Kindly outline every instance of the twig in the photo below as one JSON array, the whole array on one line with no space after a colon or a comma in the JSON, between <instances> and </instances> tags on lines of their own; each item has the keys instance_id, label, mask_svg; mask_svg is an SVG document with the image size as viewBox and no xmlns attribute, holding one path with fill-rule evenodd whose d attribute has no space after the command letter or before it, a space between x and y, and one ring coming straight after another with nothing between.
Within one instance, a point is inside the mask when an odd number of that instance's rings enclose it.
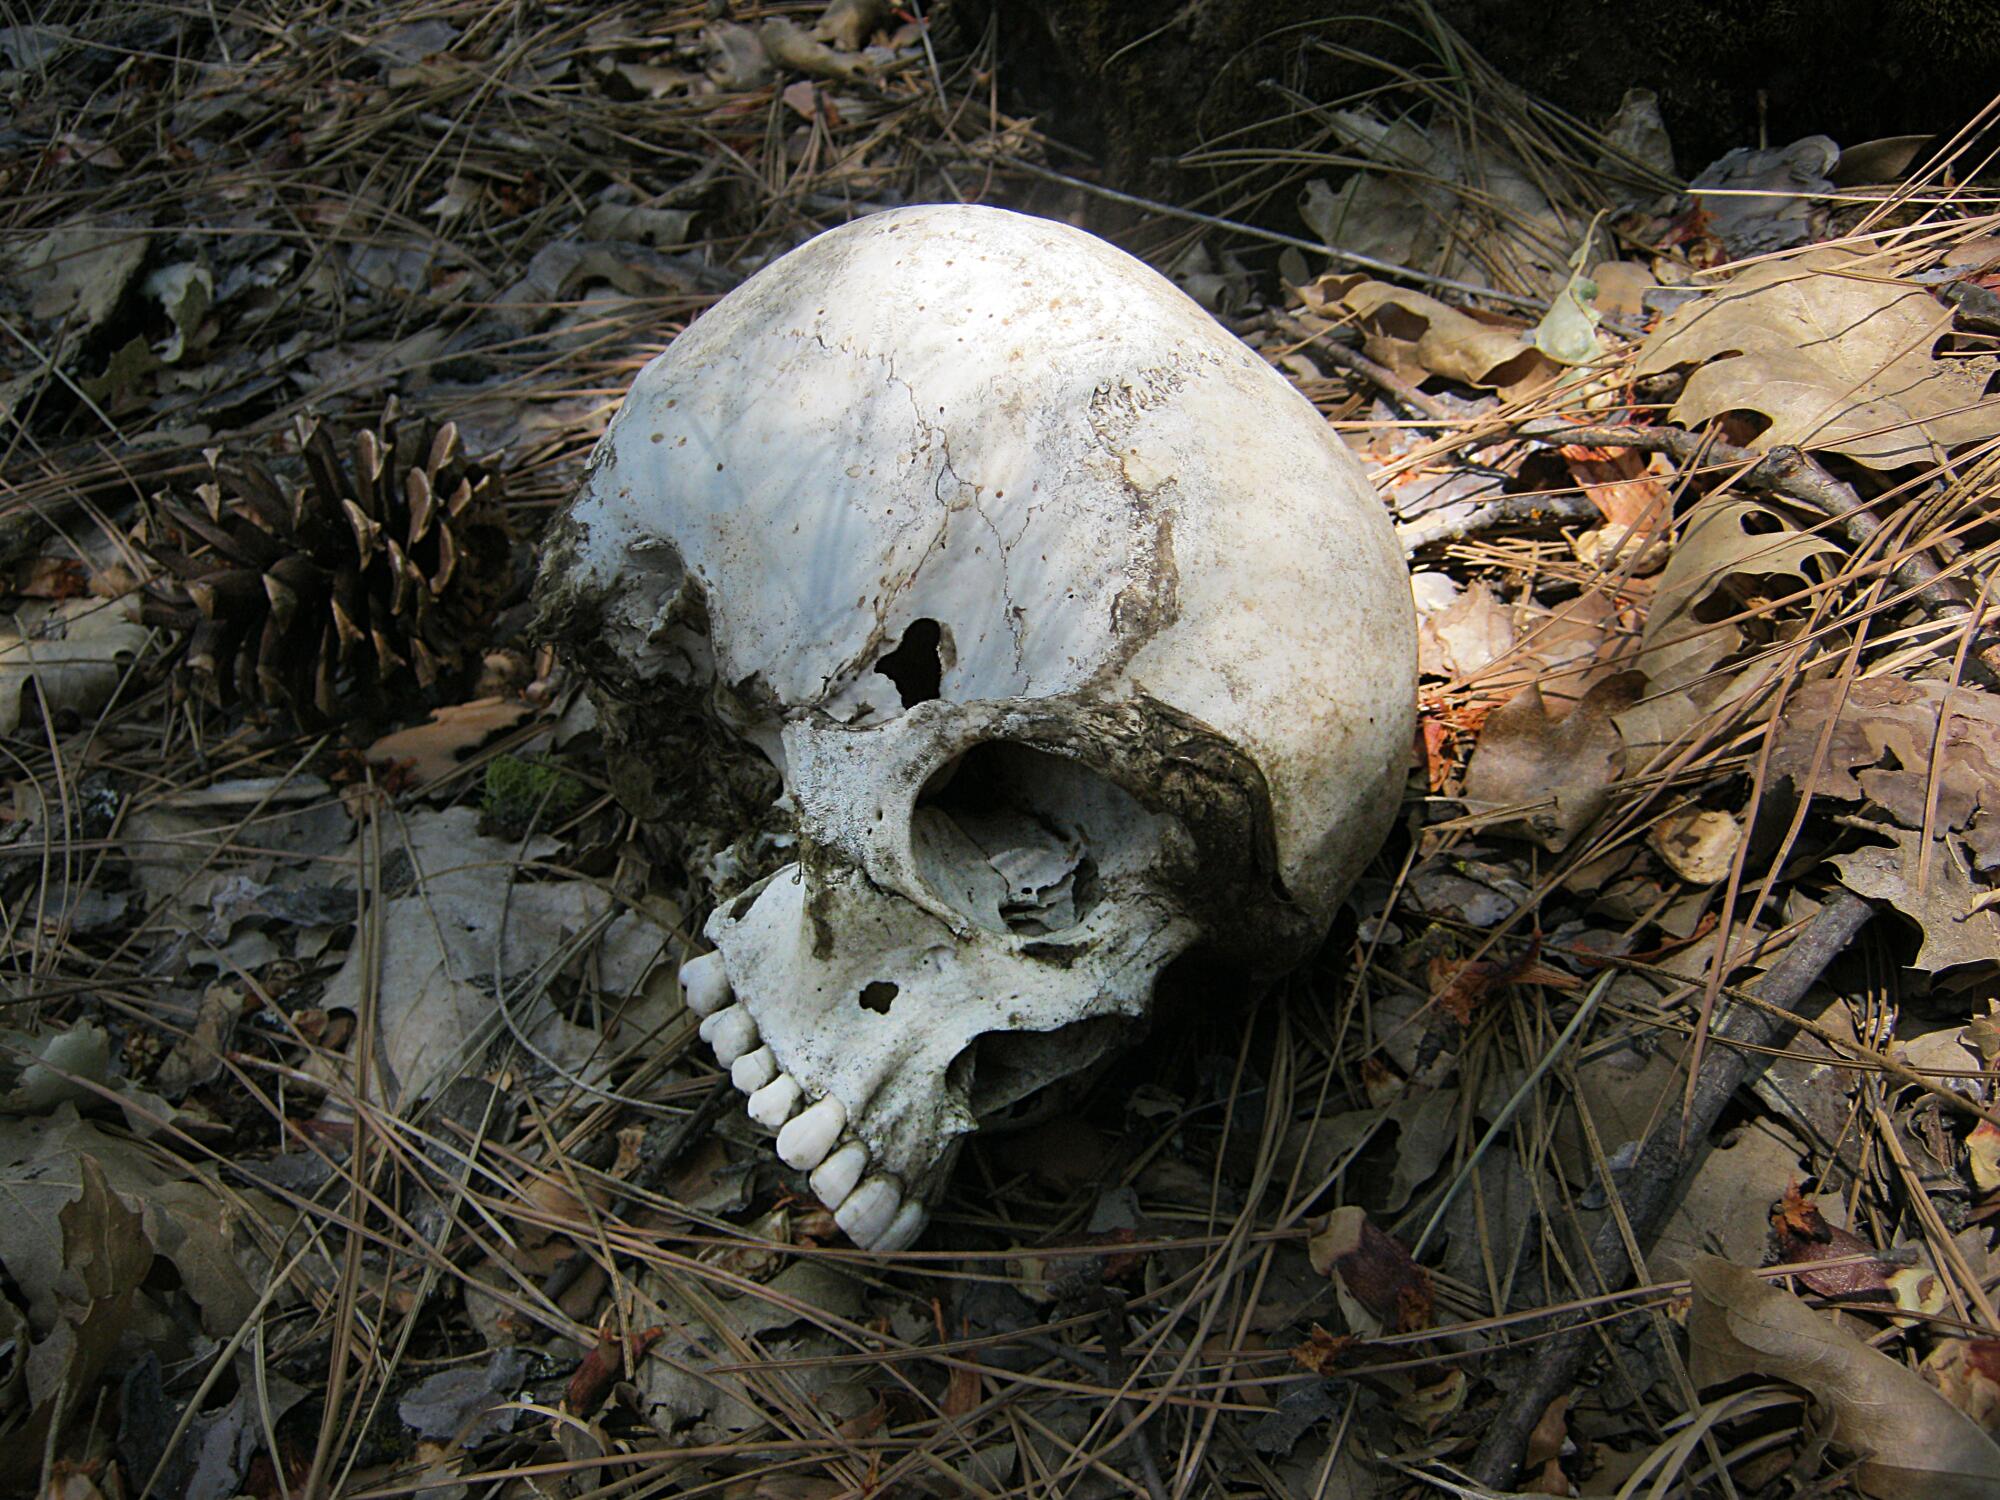
<instances>
[{"instance_id":1,"label":"twig","mask_svg":"<svg viewBox=\"0 0 2000 1500\"><path fill-rule=\"evenodd\" d=\"M1649 1243L1729 1098L1767 1064L1768 1058L1754 1048L1776 1048L1789 1037L1797 1018L1789 1013L1873 914L1868 903L1844 891L1827 902L1763 978L1758 993L1776 1012L1737 1007L1716 1026L1716 1037L1743 1045L1712 1048L1700 1066L1684 1122L1665 1121L1648 1137L1635 1162L1623 1202L1634 1244ZM1554 1320L1556 1332L1538 1343L1532 1362L1506 1390L1470 1465L1476 1480L1501 1489L1518 1469L1532 1431L1551 1402L1573 1386L1597 1336L1585 1313L1573 1311ZM1598 1228L1588 1250L1606 1292L1622 1287L1634 1271L1623 1226L1615 1215Z\"/></svg>"},{"instance_id":2,"label":"twig","mask_svg":"<svg viewBox=\"0 0 2000 1500\"><path fill-rule=\"evenodd\" d=\"M1423 392L1390 369L1334 337L1330 331L1310 329L1291 319L1279 319L1280 331L1288 336L1308 342L1335 363L1375 384L1406 410L1416 415L1430 418L1441 426L1452 426L1463 420L1442 403Z\"/></svg>"},{"instance_id":3,"label":"twig","mask_svg":"<svg viewBox=\"0 0 2000 1500\"><path fill-rule=\"evenodd\" d=\"M1536 493L1506 496L1480 506L1456 518L1441 518L1427 522L1419 520L1397 525L1397 536L1407 556L1427 547L1460 540L1483 532L1518 525L1595 522L1602 519L1601 510L1584 495Z\"/></svg>"}]
</instances>

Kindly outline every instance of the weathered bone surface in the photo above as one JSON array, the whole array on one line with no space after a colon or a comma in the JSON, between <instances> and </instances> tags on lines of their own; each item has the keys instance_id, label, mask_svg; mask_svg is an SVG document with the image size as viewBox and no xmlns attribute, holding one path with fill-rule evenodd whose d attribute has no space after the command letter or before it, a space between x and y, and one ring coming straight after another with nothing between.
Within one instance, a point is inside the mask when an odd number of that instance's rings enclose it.
<instances>
[{"instance_id":1,"label":"weathered bone surface","mask_svg":"<svg viewBox=\"0 0 2000 1500\"><path fill-rule=\"evenodd\" d=\"M1098 1058L1147 1007L1160 969L1199 941L1273 971L1307 952L1393 816L1413 723L1414 627L1410 588L1387 518L1361 471L1307 401L1171 284L1118 249L1074 228L990 208L938 206L884 212L822 235L763 270L704 315L640 374L549 545L538 590L544 626L567 646L637 755L659 741L660 786L706 773L685 763L688 724L758 750L777 768L795 816L798 861L721 904L706 929L718 951L684 968L687 1002L786 1163L803 1171L857 1244L892 1248L913 1239L962 1139L982 1116Z\"/></svg>"}]
</instances>

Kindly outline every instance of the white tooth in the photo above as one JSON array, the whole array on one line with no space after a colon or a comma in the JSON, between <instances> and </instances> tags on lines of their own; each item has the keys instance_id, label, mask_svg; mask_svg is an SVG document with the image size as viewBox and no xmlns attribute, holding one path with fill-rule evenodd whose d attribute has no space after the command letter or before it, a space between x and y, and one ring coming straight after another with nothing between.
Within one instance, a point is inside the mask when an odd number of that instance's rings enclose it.
<instances>
[{"instance_id":1,"label":"white tooth","mask_svg":"<svg viewBox=\"0 0 2000 1500\"><path fill-rule=\"evenodd\" d=\"M679 980L683 997L689 1009L698 1017L708 1017L730 1003L732 996L719 951L686 960L680 967Z\"/></svg>"},{"instance_id":2,"label":"white tooth","mask_svg":"<svg viewBox=\"0 0 2000 1500\"><path fill-rule=\"evenodd\" d=\"M871 1248L881 1252L891 1252L904 1249L914 1242L927 1223L927 1215L922 1204L913 1200L904 1204L888 1228Z\"/></svg>"},{"instance_id":3,"label":"white tooth","mask_svg":"<svg viewBox=\"0 0 2000 1500\"><path fill-rule=\"evenodd\" d=\"M869 1178L857 1187L835 1213L836 1222L855 1244L864 1249L872 1249L893 1224L902 1206L901 1190L895 1178L887 1175L878 1175Z\"/></svg>"},{"instance_id":4,"label":"white tooth","mask_svg":"<svg viewBox=\"0 0 2000 1500\"><path fill-rule=\"evenodd\" d=\"M747 1095L752 1094L774 1080L778 1071L775 1058L769 1046L761 1046L739 1058L731 1065L732 1082L737 1089Z\"/></svg>"},{"instance_id":5,"label":"white tooth","mask_svg":"<svg viewBox=\"0 0 2000 1500\"><path fill-rule=\"evenodd\" d=\"M808 1170L818 1166L826 1157L846 1124L845 1108L835 1096L828 1095L804 1110L784 1125L777 1136L776 1153L787 1165L800 1170Z\"/></svg>"},{"instance_id":6,"label":"white tooth","mask_svg":"<svg viewBox=\"0 0 2000 1500\"><path fill-rule=\"evenodd\" d=\"M813 1192L828 1209L837 1210L852 1192L866 1169L868 1158L867 1148L857 1141L850 1141L839 1148L811 1173L810 1182Z\"/></svg>"},{"instance_id":7,"label":"white tooth","mask_svg":"<svg viewBox=\"0 0 2000 1500\"><path fill-rule=\"evenodd\" d=\"M730 1067L740 1057L756 1048L760 1039L755 1022L744 1007L736 1005L714 1013L702 1022L699 1028L700 1037L708 1043L722 1067Z\"/></svg>"},{"instance_id":8,"label":"white tooth","mask_svg":"<svg viewBox=\"0 0 2000 1500\"><path fill-rule=\"evenodd\" d=\"M746 1110L752 1120L772 1131L778 1131L797 1109L802 1097L801 1086L787 1074L781 1073L751 1094Z\"/></svg>"}]
</instances>

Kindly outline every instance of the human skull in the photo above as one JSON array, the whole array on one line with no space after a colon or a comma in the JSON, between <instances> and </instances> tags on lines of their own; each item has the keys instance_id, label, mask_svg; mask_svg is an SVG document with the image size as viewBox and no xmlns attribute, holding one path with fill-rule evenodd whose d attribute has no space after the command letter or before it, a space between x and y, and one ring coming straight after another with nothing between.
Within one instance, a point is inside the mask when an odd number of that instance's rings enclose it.
<instances>
[{"instance_id":1,"label":"human skull","mask_svg":"<svg viewBox=\"0 0 2000 1500\"><path fill-rule=\"evenodd\" d=\"M1412 730L1415 668L1412 596L1387 517L1358 466L1306 399L1165 279L1109 244L1066 225L985 207L925 206L879 213L816 237L725 296L640 373L548 545L538 590L543 627L570 650L636 754L693 716L770 759L796 817L797 861L720 904L705 929L717 952L683 966L683 993L749 1106L858 1245L896 1248L915 1236L964 1135L989 1113L1095 1060L1146 1010L1161 968L1198 942L1268 973L1305 954L1393 818Z\"/></svg>"}]
</instances>

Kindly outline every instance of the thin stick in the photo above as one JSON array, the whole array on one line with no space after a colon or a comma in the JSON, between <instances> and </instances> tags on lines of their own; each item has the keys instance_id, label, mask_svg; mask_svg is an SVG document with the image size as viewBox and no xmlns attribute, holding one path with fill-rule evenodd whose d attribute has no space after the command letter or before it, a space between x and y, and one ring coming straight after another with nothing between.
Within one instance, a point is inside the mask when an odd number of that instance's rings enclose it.
<instances>
[{"instance_id":1,"label":"thin stick","mask_svg":"<svg viewBox=\"0 0 2000 1500\"><path fill-rule=\"evenodd\" d=\"M1665 1121L1645 1140L1631 1173L1623 1204L1634 1243L1650 1242L1729 1098L1766 1066L1767 1056L1732 1045L1711 1049L1698 1072L1685 1122ZM1530 1435L1552 1400L1572 1388L1598 1334L1573 1312L1555 1320L1556 1333L1538 1342L1532 1361L1508 1387L1470 1466L1476 1480L1502 1489L1519 1467ZM1717 1038L1759 1048L1777 1047L1787 1039L1798 1019L1790 1014L1833 959L1841 953L1873 913L1866 901L1843 891L1823 906L1762 980L1759 995L1774 1010L1737 1009L1715 1028ZM1616 1216L1604 1221L1588 1248L1606 1291L1619 1290L1634 1273L1623 1226Z\"/></svg>"}]
</instances>

